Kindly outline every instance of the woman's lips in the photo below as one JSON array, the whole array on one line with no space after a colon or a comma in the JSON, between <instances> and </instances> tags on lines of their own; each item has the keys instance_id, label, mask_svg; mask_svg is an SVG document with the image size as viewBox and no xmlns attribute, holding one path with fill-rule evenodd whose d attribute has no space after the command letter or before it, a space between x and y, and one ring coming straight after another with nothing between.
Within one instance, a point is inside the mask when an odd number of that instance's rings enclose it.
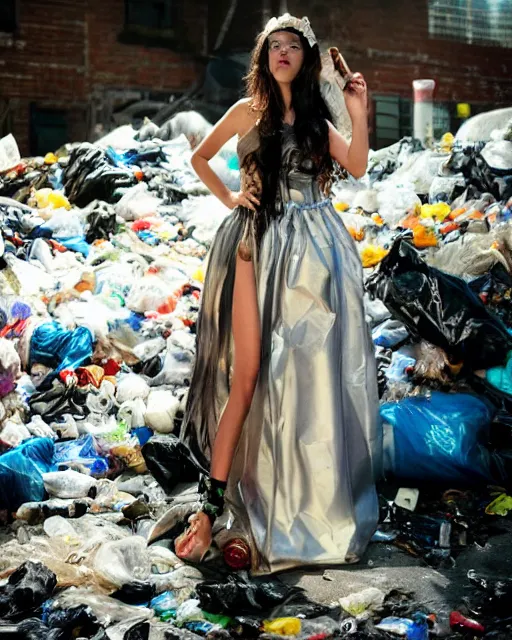
<instances>
[{"instance_id":1,"label":"woman's lips","mask_svg":"<svg viewBox=\"0 0 512 640\"><path fill-rule=\"evenodd\" d=\"M290 66L290 62L287 60L281 60L278 62L278 66Z\"/></svg>"}]
</instances>

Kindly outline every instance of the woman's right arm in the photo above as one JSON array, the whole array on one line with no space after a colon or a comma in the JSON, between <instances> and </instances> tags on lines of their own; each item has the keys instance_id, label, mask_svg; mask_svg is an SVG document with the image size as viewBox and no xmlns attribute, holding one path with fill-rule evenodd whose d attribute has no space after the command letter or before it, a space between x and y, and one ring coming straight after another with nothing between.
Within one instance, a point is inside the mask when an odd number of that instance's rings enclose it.
<instances>
[{"instance_id":1,"label":"woman's right arm","mask_svg":"<svg viewBox=\"0 0 512 640\"><path fill-rule=\"evenodd\" d=\"M209 160L220 150L223 145L241 130L249 128L247 124L249 118L247 101L241 100L231 107L224 116L220 119L194 152L191 159L191 164L198 176L202 181L219 200L229 208L233 209L237 206L243 206L255 211L255 204L259 205L257 198L252 194L240 191L236 193L229 190L209 165Z\"/></svg>"}]
</instances>

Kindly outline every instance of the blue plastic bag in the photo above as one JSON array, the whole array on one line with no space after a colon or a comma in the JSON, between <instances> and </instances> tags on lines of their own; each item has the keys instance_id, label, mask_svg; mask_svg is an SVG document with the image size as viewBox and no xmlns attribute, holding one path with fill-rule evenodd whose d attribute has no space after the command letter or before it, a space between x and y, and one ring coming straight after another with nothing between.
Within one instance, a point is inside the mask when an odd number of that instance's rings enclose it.
<instances>
[{"instance_id":1,"label":"blue plastic bag","mask_svg":"<svg viewBox=\"0 0 512 640\"><path fill-rule=\"evenodd\" d=\"M376 346L381 346L385 348L392 348L408 339L410 334L404 324L397 320L393 319L387 319L381 324L374 328L372 332L372 340Z\"/></svg>"},{"instance_id":2,"label":"blue plastic bag","mask_svg":"<svg viewBox=\"0 0 512 640\"><path fill-rule=\"evenodd\" d=\"M73 330L67 330L59 323L54 321L41 324L33 332L30 345L30 366L35 363L40 363L55 369L55 373L67 369L75 369L85 363L93 355L93 335L87 327L78 327Z\"/></svg>"},{"instance_id":3,"label":"blue plastic bag","mask_svg":"<svg viewBox=\"0 0 512 640\"><path fill-rule=\"evenodd\" d=\"M63 238L59 237L58 242L68 249L84 255L84 257L88 257L91 248L89 244L85 241L85 236L74 236Z\"/></svg>"},{"instance_id":4,"label":"blue plastic bag","mask_svg":"<svg viewBox=\"0 0 512 640\"><path fill-rule=\"evenodd\" d=\"M86 467L92 476L97 478L104 477L110 468L107 460L97 452L95 440L93 436L89 434L72 441L68 441L55 444L55 453L54 460L56 465L60 467L66 467L70 463L78 463Z\"/></svg>"},{"instance_id":5,"label":"blue plastic bag","mask_svg":"<svg viewBox=\"0 0 512 640\"><path fill-rule=\"evenodd\" d=\"M391 425L392 438L385 438L387 470L397 477L407 479L449 483L470 483L493 481L491 454L484 445L493 415L493 408L481 399L468 394L450 394L432 391L431 397L409 397L395 403L388 403L381 406L380 412L387 432Z\"/></svg>"},{"instance_id":6,"label":"blue plastic bag","mask_svg":"<svg viewBox=\"0 0 512 640\"><path fill-rule=\"evenodd\" d=\"M34 438L26 441L14 449L7 452L0 456L0 509L7 509L11 512L16 511L24 502L41 501L46 497L42 474L54 470L53 464L54 444L51 438Z\"/></svg>"}]
</instances>

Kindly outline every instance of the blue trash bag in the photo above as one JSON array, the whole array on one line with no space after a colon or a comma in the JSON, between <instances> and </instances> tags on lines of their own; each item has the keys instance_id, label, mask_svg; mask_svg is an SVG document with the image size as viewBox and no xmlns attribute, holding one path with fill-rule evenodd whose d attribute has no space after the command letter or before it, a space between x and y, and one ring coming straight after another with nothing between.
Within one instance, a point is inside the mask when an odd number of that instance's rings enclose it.
<instances>
[{"instance_id":1,"label":"blue trash bag","mask_svg":"<svg viewBox=\"0 0 512 640\"><path fill-rule=\"evenodd\" d=\"M94 437L89 434L81 437L75 440L58 443L55 444L55 451L54 462L60 468L67 467L71 463L77 463L82 465L87 468L92 476L98 478L104 477L107 473L109 469L108 460L97 452L96 443Z\"/></svg>"},{"instance_id":2,"label":"blue trash bag","mask_svg":"<svg viewBox=\"0 0 512 640\"><path fill-rule=\"evenodd\" d=\"M7 452L0 456L0 509L7 509L11 512L16 511L24 502L41 501L45 499L45 491L42 474L54 470L53 462L54 448L54 441L49 438L34 438L26 441L14 449Z\"/></svg>"},{"instance_id":3,"label":"blue trash bag","mask_svg":"<svg viewBox=\"0 0 512 640\"><path fill-rule=\"evenodd\" d=\"M90 252L91 248L89 244L85 241L85 236L74 236L63 238L61 237L57 238L58 242L68 249L75 252L80 253L87 258Z\"/></svg>"},{"instance_id":4,"label":"blue trash bag","mask_svg":"<svg viewBox=\"0 0 512 640\"><path fill-rule=\"evenodd\" d=\"M41 324L35 329L31 338L30 349L30 366L35 363L40 363L55 369L55 373L67 369L75 369L83 364L92 356L94 339L90 330L85 327L78 327L73 330L67 330L59 322L54 321Z\"/></svg>"},{"instance_id":5,"label":"blue trash bag","mask_svg":"<svg viewBox=\"0 0 512 640\"><path fill-rule=\"evenodd\" d=\"M387 470L398 478L454 484L462 484L493 481L493 463L491 452L484 446L494 411L491 405L479 398L468 394L451 394L433 391L431 397L419 396L406 398L398 402L383 404L380 410L381 417L391 428L393 437L385 440ZM385 432L390 428L385 423Z\"/></svg>"}]
</instances>

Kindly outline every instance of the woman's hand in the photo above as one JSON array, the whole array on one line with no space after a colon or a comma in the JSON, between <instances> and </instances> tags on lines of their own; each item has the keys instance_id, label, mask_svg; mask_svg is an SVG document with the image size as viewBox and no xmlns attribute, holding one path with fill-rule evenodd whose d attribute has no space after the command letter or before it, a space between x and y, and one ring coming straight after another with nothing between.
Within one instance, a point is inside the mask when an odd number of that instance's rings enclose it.
<instances>
[{"instance_id":1,"label":"woman's hand","mask_svg":"<svg viewBox=\"0 0 512 640\"><path fill-rule=\"evenodd\" d=\"M226 200L224 203L229 209L233 209L238 206L242 206L247 208L253 211L257 211L255 205L259 206L260 202L253 194L247 191L232 192L230 191Z\"/></svg>"},{"instance_id":2,"label":"woman's hand","mask_svg":"<svg viewBox=\"0 0 512 640\"><path fill-rule=\"evenodd\" d=\"M347 109L352 121L364 118L366 121L367 115L368 102L367 87L366 82L361 73L354 73L351 79L347 84L344 91L344 96Z\"/></svg>"}]
</instances>

